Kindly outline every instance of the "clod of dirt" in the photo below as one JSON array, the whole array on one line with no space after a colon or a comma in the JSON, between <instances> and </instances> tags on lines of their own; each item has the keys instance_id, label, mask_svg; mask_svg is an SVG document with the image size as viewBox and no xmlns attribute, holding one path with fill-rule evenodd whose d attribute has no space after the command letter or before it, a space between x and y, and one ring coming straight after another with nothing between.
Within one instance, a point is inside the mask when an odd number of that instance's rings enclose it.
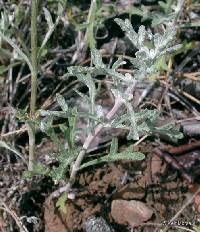
<instances>
[{"instance_id":1,"label":"clod of dirt","mask_svg":"<svg viewBox=\"0 0 200 232\"><path fill-rule=\"evenodd\" d=\"M140 224L148 220L152 217L153 213L153 210L145 205L145 204L139 201L131 200L132 201L120 200L115 200L112 202L111 209L111 214L113 218L117 223L125 225L127 224L133 226L139 225Z\"/></svg>"},{"instance_id":2,"label":"clod of dirt","mask_svg":"<svg viewBox=\"0 0 200 232\"><path fill-rule=\"evenodd\" d=\"M158 183L160 178L160 175L164 173L166 168L166 164L164 162L164 165L162 159L154 154L153 153L151 160L151 174L152 180L154 183Z\"/></svg>"},{"instance_id":3,"label":"clod of dirt","mask_svg":"<svg viewBox=\"0 0 200 232\"><path fill-rule=\"evenodd\" d=\"M114 229L109 226L105 220L101 217L90 216L90 217L86 219L83 223L84 229L85 227L86 232L114 232Z\"/></svg>"},{"instance_id":4,"label":"clod of dirt","mask_svg":"<svg viewBox=\"0 0 200 232\"><path fill-rule=\"evenodd\" d=\"M54 211L55 211L55 207L53 201L46 201L45 208L44 218L45 222L45 232L53 232L57 231L62 232L68 232L67 228L66 227L63 223L61 218L56 215Z\"/></svg>"}]
</instances>

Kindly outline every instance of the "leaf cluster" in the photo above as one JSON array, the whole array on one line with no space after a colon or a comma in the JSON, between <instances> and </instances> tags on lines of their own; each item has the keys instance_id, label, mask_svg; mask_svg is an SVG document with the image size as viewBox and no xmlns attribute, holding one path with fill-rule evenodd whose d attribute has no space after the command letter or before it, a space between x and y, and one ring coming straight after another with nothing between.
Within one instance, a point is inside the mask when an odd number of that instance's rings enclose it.
<instances>
[{"instance_id":1,"label":"leaf cluster","mask_svg":"<svg viewBox=\"0 0 200 232\"><path fill-rule=\"evenodd\" d=\"M95 127L100 124L104 127L111 128L119 128L128 130L127 139L139 140L141 133L152 134L159 133L163 133L173 138L181 138L182 134L173 129L174 125L165 125L161 127L156 127L155 122L161 113L156 110L149 110L147 109L136 112L131 102L133 93L126 90L131 86L156 72L156 61L161 57L168 53L176 51L180 46L171 46L177 32L172 28L167 28L162 35L158 33L154 34L141 25L137 33L133 28L129 20L115 19L116 23L120 26L132 43L138 50L135 55L135 57L130 60L135 68L134 75L127 74L121 74L117 69L126 63L121 57L110 67L105 64L100 53L97 49L92 49L91 56L92 66L88 67L84 67L76 66L68 68L68 72L66 76L74 76L88 88L88 93L84 94L76 90L76 92L82 99L88 110L87 112L83 112L79 109L69 107L64 98L60 95L55 96L61 109L60 111L48 111L40 110L39 113L44 118L41 123L41 129L50 137L57 147L58 152L57 159L60 165L51 171L51 176L56 179L64 178L66 172L74 162L81 148L78 148L75 143L75 139L77 130L76 125L76 119L82 117L87 118L87 136L92 133ZM115 100L115 104L121 102L124 107L125 111L119 112L111 119L104 113L102 105L96 105L96 98L98 94L95 77L99 75L108 75L112 78L111 91ZM120 153L118 151L117 139L113 138L111 146L111 152L107 155L84 163L78 168L81 169L104 162L113 162L120 159L128 159L139 160L144 159L144 155L138 152L134 152L131 147ZM63 144L53 129L53 119L58 117L65 118L68 124L58 125L67 143L67 149ZM151 45L149 48L149 42Z\"/></svg>"},{"instance_id":2,"label":"leaf cluster","mask_svg":"<svg viewBox=\"0 0 200 232\"><path fill-rule=\"evenodd\" d=\"M154 27L162 24L166 25L170 26L169 25L175 18L177 14L177 12L175 6L176 1L171 0L167 0L165 1L159 1L157 7L152 9L151 8L144 5L138 6L140 7L135 7L131 8L130 13L133 14L138 15L142 17L142 21L149 20L151 20L151 26Z\"/></svg>"}]
</instances>

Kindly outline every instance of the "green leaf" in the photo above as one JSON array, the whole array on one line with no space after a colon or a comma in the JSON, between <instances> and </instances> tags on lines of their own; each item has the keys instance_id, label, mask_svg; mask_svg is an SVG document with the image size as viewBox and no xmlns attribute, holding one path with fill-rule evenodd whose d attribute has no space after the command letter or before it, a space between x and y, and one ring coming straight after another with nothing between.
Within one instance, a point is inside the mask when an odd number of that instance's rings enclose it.
<instances>
[{"instance_id":1,"label":"green leaf","mask_svg":"<svg viewBox=\"0 0 200 232\"><path fill-rule=\"evenodd\" d=\"M58 211L62 211L60 212L66 214L67 212L66 205L65 204L67 200L67 194L66 193L62 193L60 197L58 199L56 203L56 207L60 210Z\"/></svg>"},{"instance_id":2,"label":"green leaf","mask_svg":"<svg viewBox=\"0 0 200 232\"><path fill-rule=\"evenodd\" d=\"M62 110L62 111L67 112L68 110L68 106L63 96L57 93L56 95L56 99L58 103Z\"/></svg>"},{"instance_id":3,"label":"green leaf","mask_svg":"<svg viewBox=\"0 0 200 232\"><path fill-rule=\"evenodd\" d=\"M144 159L145 157L144 153L136 152L131 151L132 148L130 148L126 150L128 151L120 152L122 153L117 153L98 158L83 164L81 166L79 169L80 170L87 167L99 164L103 162L114 162L120 160L135 160L139 161Z\"/></svg>"},{"instance_id":4,"label":"green leaf","mask_svg":"<svg viewBox=\"0 0 200 232\"><path fill-rule=\"evenodd\" d=\"M112 66L112 70L113 68L114 70L127 63L121 59L123 58L121 57L120 56L117 60L117 62L116 60Z\"/></svg>"},{"instance_id":5,"label":"green leaf","mask_svg":"<svg viewBox=\"0 0 200 232\"><path fill-rule=\"evenodd\" d=\"M137 47L138 36L136 32L134 30L130 21L131 20L126 19L124 20L117 18L113 21L115 21L117 23L126 34L130 41Z\"/></svg>"},{"instance_id":6,"label":"green leaf","mask_svg":"<svg viewBox=\"0 0 200 232\"><path fill-rule=\"evenodd\" d=\"M38 110L39 115L43 117L50 116L54 117L67 118L72 116L74 115L70 112L56 111L45 110L41 109L42 110Z\"/></svg>"},{"instance_id":7,"label":"green leaf","mask_svg":"<svg viewBox=\"0 0 200 232\"><path fill-rule=\"evenodd\" d=\"M30 69L33 74L33 70L32 65L30 59L21 49L21 48L16 45L13 41L13 40L8 37L9 36L4 35L4 34L0 29L0 37L2 37L9 45L15 49L15 50L24 61L26 62Z\"/></svg>"},{"instance_id":8,"label":"green leaf","mask_svg":"<svg viewBox=\"0 0 200 232\"><path fill-rule=\"evenodd\" d=\"M146 31L144 26L142 24L139 28L138 33L138 46L141 47L142 47L146 38Z\"/></svg>"},{"instance_id":9,"label":"green leaf","mask_svg":"<svg viewBox=\"0 0 200 232\"><path fill-rule=\"evenodd\" d=\"M141 8L137 7L131 7L130 12L132 14L138 15L143 17L144 14L142 13L144 13Z\"/></svg>"},{"instance_id":10,"label":"green leaf","mask_svg":"<svg viewBox=\"0 0 200 232\"><path fill-rule=\"evenodd\" d=\"M64 152L65 150L64 146L60 140L57 134L56 134L52 124L53 124L53 118L52 117L48 118L45 122L45 120L41 121L40 125L40 129L48 135L54 143L59 151Z\"/></svg>"},{"instance_id":11,"label":"green leaf","mask_svg":"<svg viewBox=\"0 0 200 232\"><path fill-rule=\"evenodd\" d=\"M155 66L156 64L156 69L160 71L168 71L169 69L169 68L166 62L166 57L164 56L162 56L157 60Z\"/></svg>"},{"instance_id":12,"label":"green leaf","mask_svg":"<svg viewBox=\"0 0 200 232\"><path fill-rule=\"evenodd\" d=\"M58 180L58 181L62 179L66 179L66 172L69 168L69 166L73 163L76 158L78 153L77 150L73 149L75 150L70 150L59 153L56 158L58 160L59 164L59 166L57 167L53 167L49 174L53 179Z\"/></svg>"},{"instance_id":13,"label":"green leaf","mask_svg":"<svg viewBox=\"0 0 200 232\"><path fill-rule=\"evenodd\" d=\"M74 149L75 137L76 121L76 117L72 117L68 118L69 127L66 126L62 124L60 125L59 126L62 131L64 135L66 140L67 140L68 144L70 150L73 150Z\"/></svg>"},{"instance_id":14,"label":"green leaf","mask_svg":"<svg viewBox=\"0 0 200 232\"><path fill-rule=\"evenodd\" d=\"M42 163L35 161L33 161L33 171L24 171L23 173L23 177L26 178L32 178L33 176L40 175L47 175L49 172L49 168L45 167L44 166Z\"/></svg>"},{"instance_id":15,"label":"green leaf","mask_svg":"<svg viewBox=\"0 0 200 232\"><path fill-rule=\"evenodd\" d=\"M129 118L129 114L124 114L120 116L118 116L113 120L112 121L109 126L112 128L122 128L124 127L126 122L127 122Z\"/></svg>"},{"instance_id":16,"label":"green leaf","mask_svg":"<svg viewBox=\"0 0 200 232\"><path fill-rule=\"evenodd\" d=\"M112 154L116 154L118 150L118 139L117 138L113 138L111 143L110 152L109 154L112 155Z\"/></svg>"},{"instance_id":17,"label":"green leaf","mask_svg":"<svg viewBox=\"0 0 200 232\"><path fill-rule=\"evenodd\" d=\"M85 75L83 74L78 74L76 75L79 80L85 84L88 88L89 89L90 103L89 105L90 111L89 113L92 115L94 115L95 111L95 103L96 89L94 81L89 73Z\"/></svg>"},{"instance_id":18,"label":"green leaf","mask_svg":"<svg viewBox=\"0 0 200 232\"><path fill-rule=\"evenodd\" d=\"M118 140L117 138L113 138L112 140L109 154L103 157L98 158L88 162L81 165L80 169L86 168L86 167L95 165L99 164L103 162L113 162L119 160L142 160L145 158L144 154L143 154L139 152L134 152L133 153L131 145L126 151L119 153L117 153L118 147Z\"/></svg>"},{"instance_id":19,"label":"green leaf","mask_svg":"<svg viewBox=\"0 0 200 232\"><path fill-rule=\"evenodd\" d=\"M17 26L19 26L22 21L23 21L25 12L24 13L24 9L20 4L16 7L15 14L15 21Z\"/></svg>"},{"instance_id":20,"label":"green leaf","mask_svg":"<svg viewBox=\"0 0 200 232\"><path fill-rule=\"evenodd\" d=\"M182 139L183 137L183 133L182 133L178 131L173 123L170 123L163 126L159 127L157 127L152 129L153 131L153 132L166 135L170 137L172 139Z\"/></svg>"},{"instance_id":21,"label":"green leaf","mask_svg":"<svg viewBox=\"0 0 200 232\"><path fill-rule=\"evenodd\" d=\"M105 73L108 75L112 76L112 77L115 81L114 77L115 78L127 84L131 84L133 82L133 78L130 73L129 75L126 74L124 75L118 72L113 69L106 69L108 68L104 69Z\"/></svg>"},{"instance_id":22,"label":"green leaf","mask_svg":"<svg viewBox=\"0 0 200 232\"><path fill-rule=\"evenodd\" d=\"M172 20L173 20L175 15L173 14L168 15L160 13L161 12L155 12L153 17L151 25L152 25L152 27L158 26L158 25L162 24L166 24Z\"/></svg>"},{"instance_id":23,"label":"green leaf","mask_svg":"<svg viewBox=\"0 0 200 232\"><path fill-rule=\"evenodd\" d=\"M102 60L102 58L100 53L97 49L93 49L92 48L91 53L92 62L96 68L104 68L106 67Z\"/></svg>"}]
</instances>

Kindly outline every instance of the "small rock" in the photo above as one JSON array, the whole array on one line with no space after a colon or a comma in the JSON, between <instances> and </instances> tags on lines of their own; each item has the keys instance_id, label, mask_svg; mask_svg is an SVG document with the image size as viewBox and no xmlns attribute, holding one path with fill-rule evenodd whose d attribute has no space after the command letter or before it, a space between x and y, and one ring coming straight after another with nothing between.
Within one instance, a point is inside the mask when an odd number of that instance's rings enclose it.
<instances>
[{"instance_id":1,"label":"small rock","mask_svg":"<svg viewBox=\"0 0 200 232\"><path fill-rule=\"evenodd\" d=\"M105 220L101 217L90 216L90 217L86 219L83 223L84 229L85 227L86 232L114 232L114 229L109 226Z\"/></svg>"},{"instance_id":2,"label":"small rock","mask_svg":"<svg viewBox=\"0 0 200 232\"><path fill-rule=\"evenodd\" d=\"M153 213L152 209L148 207L143 203L139 201L131 200L132 201L120 200L115 200L112 202L111 209L111 214L113 218L116 222L120 224L127 225L136 226L148 220L152 217Z\"/></svg>"}]
</instances>

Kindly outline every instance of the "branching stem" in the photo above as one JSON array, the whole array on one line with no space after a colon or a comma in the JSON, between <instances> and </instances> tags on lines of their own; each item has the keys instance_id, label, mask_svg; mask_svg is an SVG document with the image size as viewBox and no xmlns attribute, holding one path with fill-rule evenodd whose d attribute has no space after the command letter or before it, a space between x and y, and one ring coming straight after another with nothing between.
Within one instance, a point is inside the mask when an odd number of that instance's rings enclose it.
<instances>
[{"instance_id":1,"label":"branching stem","mask_svg":"<svg viewBox=\"0 0 200 232\"><path fill-rule=\"evenodd\" d=\"M70 190L75 181L76 176L78 171L85 156L87 151L94 140L98 134L102 131L103 127L103 126L100 122L94 129L87 137L83 145L83 149L80 152L72 168L70 176L69 181L66 186L63 187L59 189L51 194L50 199L58 197L61 193L65 192L69 193ZM119 97L118 97L115 102L114 106L112 108L107 114L105 118L107 120L111 120L113 117L118 111L123 104L123 99ZM127 88L125 94L129 94L133 93L134 90L138 81L134 80L133 84L128 87Z\"/></svg>"}]
</instances>

